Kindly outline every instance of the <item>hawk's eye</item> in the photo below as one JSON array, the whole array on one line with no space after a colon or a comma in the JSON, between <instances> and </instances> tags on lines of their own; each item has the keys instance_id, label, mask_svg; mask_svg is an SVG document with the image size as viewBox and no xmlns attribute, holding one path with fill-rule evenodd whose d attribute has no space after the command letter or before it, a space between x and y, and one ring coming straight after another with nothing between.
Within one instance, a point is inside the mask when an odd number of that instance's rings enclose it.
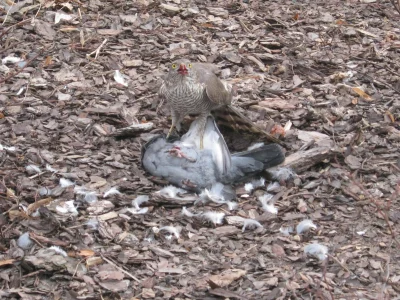
<instances>
[{"instance_id":1,"label":"hawk's eye","mask_svg":"<svg viewBox=\"0 0 400 300\"><path fill-rule=\"evenodd\" d=\"M177 63L176 65L175 63L171 65L172 69L176 69L177 67Z\"/></svg>"},{"instance_id":2,"label":"hawk's eye","mask_svg":"<svg viewBox=\"0 0 400 300\"><path fill-rule=\"evenodd\" d=\"M188 65L189 68L192 68L192 64L190 62Z\"/></svg>"}]
</instances>

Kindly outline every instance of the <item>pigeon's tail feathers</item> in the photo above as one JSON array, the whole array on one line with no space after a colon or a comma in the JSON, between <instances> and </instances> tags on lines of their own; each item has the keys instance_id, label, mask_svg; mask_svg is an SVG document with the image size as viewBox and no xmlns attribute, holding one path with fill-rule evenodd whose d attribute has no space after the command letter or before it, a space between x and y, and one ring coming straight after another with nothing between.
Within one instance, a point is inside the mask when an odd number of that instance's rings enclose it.
<instances>
[{"instance_id":1,"label":"pigeon's tail feathers","mask_svg":"<svg viewBox=\"0 0 400 300\"><path fill-rule=\"evenodd\" d=\"M254 149L242 152L236 153L232 156L237 157L245 157L252 158L259 162L263 163L265 169L267 169L278 165L285 160L285 154L282 147L277 144L268 144Z\"/></svg>"}]
</instances>

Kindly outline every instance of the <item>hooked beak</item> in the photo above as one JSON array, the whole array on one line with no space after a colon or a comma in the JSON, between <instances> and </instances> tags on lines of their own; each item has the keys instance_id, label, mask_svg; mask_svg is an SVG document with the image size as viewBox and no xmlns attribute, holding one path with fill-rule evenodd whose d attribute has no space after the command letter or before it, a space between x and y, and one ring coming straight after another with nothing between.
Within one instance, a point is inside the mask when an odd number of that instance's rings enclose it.
<instances>
[{"instance_id":1,"label":"hooked beak","mask_svg":"<svg viewBox=\"0 0 400 300\"><path fill-rule=\"evenodd\" d=\"M183 64L180 64L178 71L179 74L183 75L187 75L188 73L188 69L187 69L185 64L181 63Z\"/></svg>"}]
</instances>

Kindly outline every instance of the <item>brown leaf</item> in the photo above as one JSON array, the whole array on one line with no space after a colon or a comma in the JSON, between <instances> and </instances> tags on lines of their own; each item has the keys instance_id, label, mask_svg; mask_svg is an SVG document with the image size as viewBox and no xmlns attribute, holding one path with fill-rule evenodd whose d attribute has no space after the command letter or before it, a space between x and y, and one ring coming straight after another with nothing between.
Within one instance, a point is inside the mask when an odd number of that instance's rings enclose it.
<instances>
[{"instance_id":1,"label":"brown leaf","mask_svg":"<svg viewBox=\"0 0 400 300\"><path fill-rule=\"evenodd\" d=\"M352 87L352 90L355 92L364 99L368 101L373 101L373 98L372 98L362 90L360 88L356 87Z\"/></svg>"},{"instance_id":2,"label":"brown leaf","mask_svg":"<svg viewBox=\"0 0 400 300\"><path fill-rule=\"evenodd\" d=\"M247 271L239 269L231 269L225 271L218 275L213 275L208 278L208 283L212 286L219 287L223 287L227 286L233 282L233 281L238 279L244 276L247 272Z\"/></svg>"},{"instance_id":3,"label":"brown leaf","mask_svg":"<svg viewBox=\"0 0 400 300\"><path fill-rule=\"evenodd\" d=\"M5 260L1 260L0 263L0 267L2 266L9 265L14 264L12 263L16 260L14 259L9 259Z\"/></svg>"}]
</instances>

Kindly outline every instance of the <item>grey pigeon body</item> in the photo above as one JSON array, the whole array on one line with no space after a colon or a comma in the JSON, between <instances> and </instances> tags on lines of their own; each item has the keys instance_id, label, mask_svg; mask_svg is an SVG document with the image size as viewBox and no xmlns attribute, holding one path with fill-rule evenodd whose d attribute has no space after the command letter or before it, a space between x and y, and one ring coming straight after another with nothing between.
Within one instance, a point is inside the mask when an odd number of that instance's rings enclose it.
<instances>
[{"instance_id":1,"label":"grey pigeon body","mask_svg":"<svg viewBox=\"0 0 400 300\"><path fill-rule=\"evenodd\" d=\"M142 150L142 165L146 171L156 177L160 177L177 186L190 190L200 191L201 189L209 188L215 183L232 184L244 181L262 172L266 169L280 164L284 159L284 154L282 148L276 144L269 144L253 150L237 153L231 155L222 136L219 132L212 117L207 117L204 138L204 149L199 149L199 142L195 134L201 124L199 120L195 120L192 124L188 132L181 139L174 142L168 142L164 134L154 138L145 145Z\"/></svg>"}]
</instances>

